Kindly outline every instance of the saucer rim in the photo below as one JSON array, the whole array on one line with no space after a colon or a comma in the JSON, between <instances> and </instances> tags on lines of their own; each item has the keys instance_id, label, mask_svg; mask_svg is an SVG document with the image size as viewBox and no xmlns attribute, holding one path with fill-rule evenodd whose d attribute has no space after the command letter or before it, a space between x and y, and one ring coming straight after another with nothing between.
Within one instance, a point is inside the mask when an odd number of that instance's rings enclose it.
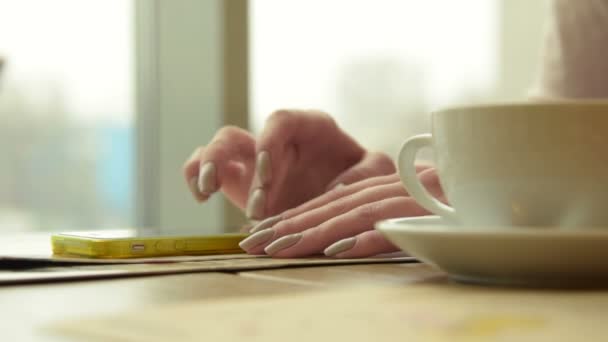
<instances>
[{"instance_id":1,"label":"saucer rim","mask_svg":"<svg viewBox=\"0 0 608 342\"><path fill-rule=\"evenodd\" d=\"M548 227L533 227L525 226L513 228L493 226L467 226L454 229L454 224L450 224L443 222L439 222L425 223L420 221L427 221L442 220L440 216L430 215L428 216L403 217L387 219L379 221L375 224L375 229L384 232L389 232L413 234L418 235L434 235L438 234L445 235L454 235L461 236L465 235L478 236L485 236L520 237L524 236L535 237L563 237L567 238L580 237L587 239L594 236L600 238L604 238L608 236L608 225L604 228L594 227L586 228Z\"/></svg>"},{"instance_id":2,"label":"saucer rim","mask_svg":"<svg viewBox=\"0 0 608 342\"><path fill-rule=\"evenodd\" d=\"M596 288L599 281L600 288L608 288L608 266L601 260L606 260L608 241L608 229L600 229L559 230L554 227L544 228L523 227L519 229L507 228L491 230L483 227L454 229L441 218L430 216L396 218L379 221L375 226L384 236L396 246L418 260L446 273L447 277L459 283L482 285L545 288Z\"/></svg>"}]
</instances>

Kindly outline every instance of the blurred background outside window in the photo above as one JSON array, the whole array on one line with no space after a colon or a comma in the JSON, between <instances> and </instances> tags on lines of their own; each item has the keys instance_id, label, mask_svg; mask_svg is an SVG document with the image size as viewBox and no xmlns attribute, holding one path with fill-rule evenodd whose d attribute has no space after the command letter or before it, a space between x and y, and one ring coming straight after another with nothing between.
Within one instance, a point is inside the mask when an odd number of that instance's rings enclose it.
<instances>
[{"instance_id":1,"label":"blurred background outside window","mask_svg":"<svg viewBox=\"0 0 608 342\"><path fill-rule=\"evenodd\" d=\"M462 103L504 99L523 96L536 64L545 4L537 1L505 0L465 0L457 1L435 0L331 0L253 0L251 8L251 93L252 109L251 124L257 132L262 128L266 117L278 108L315 108L330 112L343 128L370 149L384 151L394 156L405 138L429 130L429 112L443 106ZM505 60L511 45L520 59ZM504 85L519 81L514 92ZM513 77L503 73L524 74Z\"/></svg>"},{"instance_id":2,"label":"blurred background outside window","mask_svg":"<svg viewBox=\"0 0 608 342\"><path fill-rule=\"evenodd\" d=\"M132 6L131 1L119 0L0 0L0 56L5 64L0 79L0 228L4 232L32 230L62 230L131 225L133 215L133 127Z\"/></svg>"},{"instance_id":3,"label":"blurred background outside window","mask_svg":"<svg viewBox=\"0 0 608 342\"><path fill-rule=\"evenodd\" d=\"M192 119L175 112L190 103L183 92L175 90L181 83L201 87L187 95L214 102L214 90L198 80L214 80L217 89L223 82L214 72L222 67L202 61L219 50L209 38L225 39L216 15L191 8L215 9L226 5L220 0L85 0L0 0L0 58L5 62L0 77L0 232L41 230L97 229L137 224L135 210L136 192L135 180L154 168L154 164L137 165L136 132L144 118L153 119L152 113L136 108L136 89L153 86L163 91L161 100L145 102L167 112L154 120L174 139L159 139L157 152L173 156L159 159L165 183L156 193L167 200L158 204L176 212L175 218L201 209L187 206L190 198L179 174L180 163L199 144L204 144L212 137L206 133L174 145L164 144L183 137L182 129L192 124ZM330 112L342 127L368 148L394 154L405 137L429 130L429 111L448 104L521 98L532 80L541 40L545 3L525 0L330 0L249 0L248 49L243 45L241 53L249 53L249 93L250 113L237 113L249 117L250 128L259 133L268 114L279 108L315 108ZM135 53L141 44L135 29L140 7L157 9L158 13L149 15L152 35L156 34L162 44L148 46L144 53L153 54L150 64L163 66L170 57L171 68L165 68L145 84L135 75L142 70ZM215 112L202 110L189 115L210 116L208 131L215 131L221 124ZM178 49L195 44L203 45L196 56ZM166 167L166 159L177 165ZM187 217L180 222L194 221Z\"/></svg>"}]
</instances>

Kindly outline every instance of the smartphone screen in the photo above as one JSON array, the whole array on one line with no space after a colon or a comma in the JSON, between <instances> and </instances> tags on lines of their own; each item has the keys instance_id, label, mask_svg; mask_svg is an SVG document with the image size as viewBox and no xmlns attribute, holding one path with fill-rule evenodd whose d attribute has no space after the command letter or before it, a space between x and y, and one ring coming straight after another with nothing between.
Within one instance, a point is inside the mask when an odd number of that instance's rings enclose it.
<instances>
[{"instance_id":1,"label":"smartphone screen","mask_svg":"<svg viewBox=\"0 0 608 342\"><path fill-rule=\"evenodd\" d=\"M194 237L198 236L202 237L209 236L204 234L178 234L166 232L162 232L152 229L141 229L137 230L133 229L114 229L112 230L101 230L83 231L63 232L58 235L60 235L80 238L101 239L113 240L118 239L148 238L178 237L183 236ZM217 236L219 235L209 235L212 236ZM224 234L227 235L231 234Z\"/></svg>"}]
</instances>

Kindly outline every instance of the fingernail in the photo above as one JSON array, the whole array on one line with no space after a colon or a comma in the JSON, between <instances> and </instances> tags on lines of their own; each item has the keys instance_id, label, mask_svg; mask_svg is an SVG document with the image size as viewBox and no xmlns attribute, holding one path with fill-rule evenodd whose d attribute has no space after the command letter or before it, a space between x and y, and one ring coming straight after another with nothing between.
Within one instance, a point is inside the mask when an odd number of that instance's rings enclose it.
<instances>
[{"instance_id":1,"label":"fingernail","mask_svg":"<svg viewBox=\"0 0 608 342\"><path fill-rule=\"evenodd\" d=\"M260 219L264 216L265 195L263 189L256 189L249 198L247 205L246 214L248 218L253 219Z\"/></svg>"},{"instance_id":2,"label":"fingernail","mask_svg":"<svg viewBox=\"0 0 608 342\"><path fill-rule=\"evenodd\" d=\"M198 183L198 181L197 177L192 177L189 182L189 187L191 191L195 197L197 201L202 202L206 201L208 198L208 196L206 196L200 193L197 183Z\"/></svg>"},{"instance_id":3,"label":"fingernail","mask_svg":"<svg viewBox=\"0 0 608 342\"><path fill-rule=\"evenodd\" d=\"M214 163L209 162L204 164L201 168L199 172L199 181L198 185L201 193L208 196L212 194L216 191L216 168Z\"/></svg>"},{"instance_id":4,"label":"fingernail","mask_svg":"<svg viewBox=\"0 0 608 342\"><path fill-rule=\"evenodd\" d=\"M239 245L242 249L247 250L257 246L270 240L275 235L275 231L269 228L269 229L262 230L248 237L240 242Z\"/></svg>"},{"instance_id":5,"label":"fingernail","mask_svg":"<svg viewBox=\"0 0 608 342\"><path fill-rule=\"evenodd\" d=\"M255 233L264 229L272 227L282 219L281 215L276 215L278 216L274 216L267 218L253 226L249 231L251 233Z\"/></svg>"},{"instance_id":6,"label":"fingernail","mask_svg":"<svg viewBox=\"0 0 608 342\"><path fill-rule=\"evenodd\" d=\"M267 184L271 181L272 175L271 165L269 152L265 151L261 151L263 152L258 153L257 157L256 166L256 171L260 182L262 186Z\"/></svg>"},{"instance_id":7,"label":"fingernail","mask_svg":"<svg viewBox=\"0 0 608 342\"><path fill-rule=\"evenodd\" d=\"M278 239L266 247L264 250L268 255L272 255L276 253L281 250L288 248L294 245L302 239L302 233L296 233L282 237Z\"/></svg>"},{"instance_id":8,"label":"fingernail","mask_svg":"<svg viewBox=\"0 0 608 342\"><path fill-rule=\"evenodd\" d=\"M343 183L339 183L335 185L333 189L336 190L334 189L338 189L343 187L346 185Z\"/></svg>"},{"instance_id":9,"label":"fingernail","mask_svg":"<svg viewBox=\"0 0 608 342\"><path fill-rule=\"evenodd\" d=\"M324 254L327 256L331 257L343 252L347 251L353 248L356 243L356 237L353 237L349 238L343 239L331 245L324 250Z\"/></svg>"}]
</instances>

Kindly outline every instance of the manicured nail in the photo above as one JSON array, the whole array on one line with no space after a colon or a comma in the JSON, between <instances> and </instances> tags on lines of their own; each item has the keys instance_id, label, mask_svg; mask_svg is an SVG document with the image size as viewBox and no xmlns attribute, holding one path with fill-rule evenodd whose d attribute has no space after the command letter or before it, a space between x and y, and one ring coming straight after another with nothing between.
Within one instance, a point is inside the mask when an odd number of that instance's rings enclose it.
<instances>
[{"instance_id":1,"label":"manicured nail","mask_svg":"<svg viewBox=\"0 0 608 342\"><path fill-rule=\"evenodd\" d=\"M271 181L272 175L271 165L269 152L265 151L261 151L263 152L258 153L256 163L256 170L261 186L267 185Z\"/></svg>"},{"instance_id":2,"label":"manicured nail","mask_svg":"<svg viewBox=\"0 0 608 342\"><path fill-rule=\"evenodd\" d=\"M300 241L302 237L302 233L297 233L282 237L273 242L264 249L264 250L268 255L272 255L282 250L290 247L294 245Z\"/></svg>"},{"instance_id":3,"label":"manicured nail","mask_svg":"<svg viewBox=\"0 0 608 342\"><path fill-rule=\"evenodd\" d=\"M203 165L199 172L198 188L199 187L201 193L208 196L212 194L216 191L216 167L214 163L208 162Z\"/></svg>"},{"instance_id":4,"label":"manicured nail","mask_svg":"<svg viewBox=\"0 0 608 342\"><path fill-rule=\"evenodd\" d=\"M264 217L265 195L263 189L256 189L250 196L247 205L246 214L248 218L253 219L260 219Z\"/></svg>"},{"instance_id":5,"label":"manicured nail","mask_svg":"<svg viewBox=\"0 0 608 342\"><path fill-rule=\"evenodd\" d=\"M331 257L343 252L347 251L353 248L356 243L356 237L353 237L349 238L343 239L331 245L324 250L324 254L327 256Z\"/></svg>"},{"instance_id":6,"label":"manicured nail","mask_svg":"<svg viewBox=\"0 0 608 342\"><path fill-rule=\"evenodd\" d=\"M262 230L248 237L240 242L239 245L242 249L247 250L269 241L275 235L275 231L269 228L269 229Z\"/></svg>"},{"instance_id":7,"label":"manicured nail","mask_svg":"<svg viewBox=\"0 0 608 342\"><path fill-rule=\"evenodd\" d=\"M208 198L208 196L206 196L200 193L198 186L198 181L197 177L192 177L189 182L189 186L190 190L191 191L198 202L205 202Z\"/></svg>"},{"instance_id":8,"label":"manicured nail","mask_svg":"<svg viewBox=\"0 0 608 342\"><path fill-rule=\"evenodd\" d=\"M250 233L254 233L273 226L277 223L282 219L281 215L276 215L278 216L274 216L267 218L253 226L249 231Z\"/></svg>"}]
</instances>

